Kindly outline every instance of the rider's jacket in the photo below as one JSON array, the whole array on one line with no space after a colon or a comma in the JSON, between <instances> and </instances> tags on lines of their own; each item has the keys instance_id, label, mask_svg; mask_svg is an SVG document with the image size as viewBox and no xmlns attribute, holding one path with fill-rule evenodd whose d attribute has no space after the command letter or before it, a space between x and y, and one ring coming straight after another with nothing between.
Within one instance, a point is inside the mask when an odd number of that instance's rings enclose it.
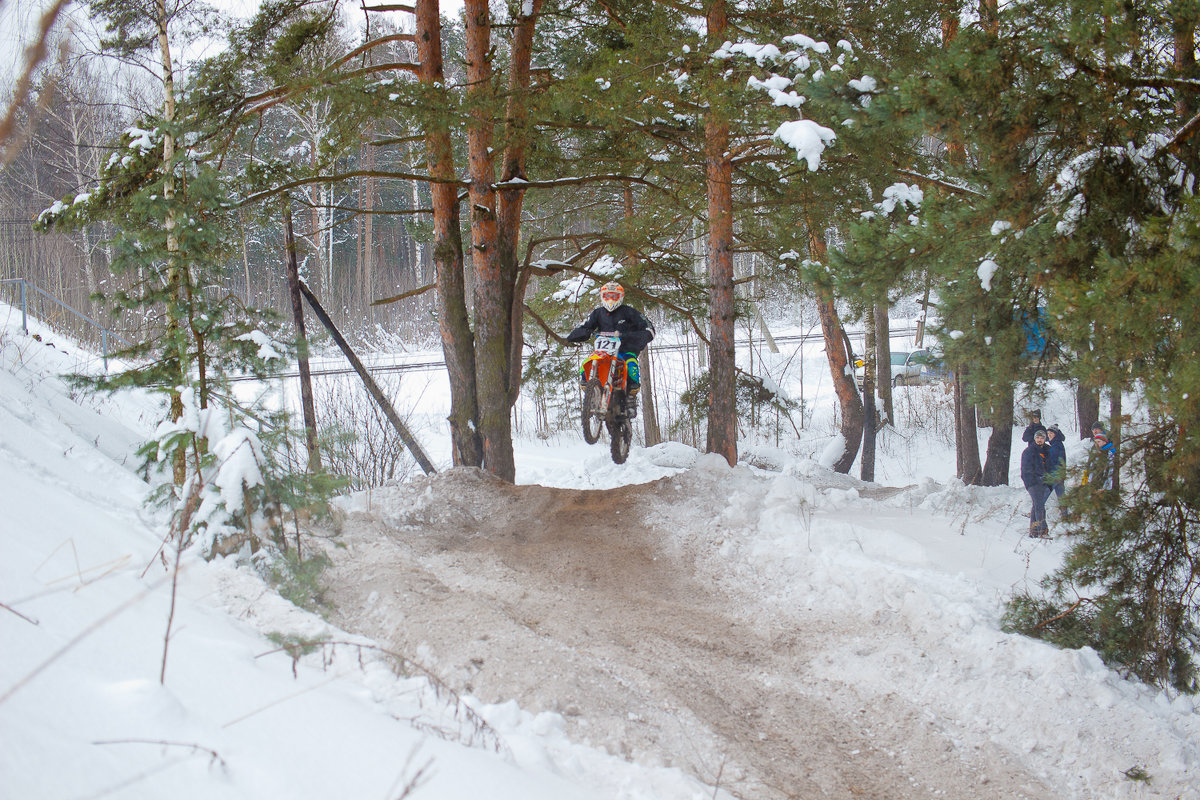
<instances>
[{"instance_id":1,"label":"rider's jacket","mask_svg":"<svg viewBox=\"0 0 1200 800\"><path fill-rule=\"evenodd\" d=\"M621 339L620 351L638 353L654 338L655 332L653 324L642 314L630 306L623 304L611 312L601 306L594 309L586 320L566 337L569 342L581 342L598 332L617 332Z\"/></svg>"}]
</instances>

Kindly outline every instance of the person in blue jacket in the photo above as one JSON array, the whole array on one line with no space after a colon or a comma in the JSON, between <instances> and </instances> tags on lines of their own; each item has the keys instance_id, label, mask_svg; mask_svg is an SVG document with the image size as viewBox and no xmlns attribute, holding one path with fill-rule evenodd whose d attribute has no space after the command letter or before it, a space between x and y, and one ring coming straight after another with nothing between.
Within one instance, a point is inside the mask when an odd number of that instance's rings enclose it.
<instances>
[{"instance_id":1,"label":"person in blue jacket","mask_svg":"<svg viewBox=\"0 0 1200 800\"><path fill-rule=\"evenodd\" d=\"M637 414L636 396L640 388L640 375L638 355L655 336L654 324L633 307L624 304L624 289L618 282L608 282L600 288L601 305L593 310L586 320L566 336L567 342L582 343L598 332L616 332L620 337L620 349L618 356L626 364L627 378L626 412L631 418Z\"/></svg>"},{"instance_id":2,"label":"person in blue jacket","mask_svg":"<svg viewBox=\"0 0 1200 800\"><path fill-rule=\"evenodd\" d=\"M1066 461L1066 450L1062 432L1057 425L1053 424L1047 430L1047 444L1048 452L1046 462L1048 478L1052 490L1060 499L1065 494Z\"/></svg>"},{"instance_id":3,"label":"person in blue jacket","mask_svg":"<svg viewBox=\"0 0 1200 800\"><path fill-rule=\"evenodd\" d=\"M1094 448L1089 454L1082 483L1098 490L1112 490L1114 486L1115 462L1115 443L1110 441L1106 430L1100 422L1095 422L1092 427Z\"/></svg>"},{"instance_id":4,"label":"person in blue jacket","mask_svg":"<svg viewBox=\"0 0 1200 800\"><path fill-rule=\"evenodd\" d=\"M1050 490L1047 484L1047 462L1046 431L1038 430L1033 435L1033 439L1023 452L1021 458L1021 478L1032 500L1029 535L1034 538L1048 538L1045 510L1045 501Z\"/></svg>"}]
</instances>

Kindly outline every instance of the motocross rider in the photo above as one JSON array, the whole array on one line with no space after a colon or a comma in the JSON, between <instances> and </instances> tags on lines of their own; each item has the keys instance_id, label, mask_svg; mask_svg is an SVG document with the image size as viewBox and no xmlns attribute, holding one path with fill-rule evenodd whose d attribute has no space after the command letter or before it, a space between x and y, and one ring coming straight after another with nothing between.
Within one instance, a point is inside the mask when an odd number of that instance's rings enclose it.
<instances>
[{"instance_id":1,"label":"motocross rider","mask_svg":"<svg viewBox=\"0 0 1200 800\"><path fill-rule=\"evenodd\" d=\"M637 416L636 396L640 388L640 378L638 355L655 336L654 325L635 308L624 304L624 289L618 282L608 282L600 288L600 306L595 308L584 322L565 337L571 343L582 343L598 332L616 332L620 337L619 358L626 364L627 378L626 412L630 417Z\"/></svg>"}]
</instances>

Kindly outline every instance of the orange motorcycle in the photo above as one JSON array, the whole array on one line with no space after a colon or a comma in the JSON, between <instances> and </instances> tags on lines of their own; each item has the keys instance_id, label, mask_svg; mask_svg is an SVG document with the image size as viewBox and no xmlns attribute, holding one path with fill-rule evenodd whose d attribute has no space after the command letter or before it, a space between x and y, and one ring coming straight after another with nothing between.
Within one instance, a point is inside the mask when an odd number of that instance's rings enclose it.
<instances>
[{"instance_id":1,"label":"orange motorcycle","mask_svg":"<svg viewBox=\"0 0 1200 800\"><path fill-rule=\"evenodd\" d=\"M592 353L582 362L582 423L584 438L591 445L599 440L602 424L607 427L610 438L610 451L613 462L623 464L628 457L632 436L632 426L626 411L626 365L619 355L620 336L613 332L601 332L596 335Z\"/></svg>"}]
</instances>

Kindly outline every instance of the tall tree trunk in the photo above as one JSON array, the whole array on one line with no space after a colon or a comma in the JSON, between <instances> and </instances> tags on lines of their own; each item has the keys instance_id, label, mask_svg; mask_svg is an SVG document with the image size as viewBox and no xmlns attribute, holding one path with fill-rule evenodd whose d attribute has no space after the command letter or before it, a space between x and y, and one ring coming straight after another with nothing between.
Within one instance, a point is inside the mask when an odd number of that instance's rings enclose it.
<instances>
[{"instance_id":1,"label":"tall tree trunk","mask_svg":"<svg viewBox=\"0 0 1200 800\"><path fill-rule=\"evenodd\" d=\"M1170 7L1174 43L1173 64L1177 78L1194 82L1200 79L1200 69L1196 57L1197 42L1196 38L1197 26L1200 21L1200 5L1194 0L1174 0ZM1176 89L1176 109L1179 125L1184 125L1194 117L1200 108L1200 93L1195 90ZM1193 171L1200 167L1200 147L1193 137L1181 152L1185 162L1189 163Z\"/></svg>"},{"instance_id":2,"label":"tall tree trunk","mask_svg":"<svg viewBox=\"0 0 1200 800\"><path fill-rule=\"evenodd\" d=\"M528 273L521 270L519 251L524 189L506 189L498 194L498 240L500 264L505 294L502 299L509 309L507 348L507 403L510 409L518 400L523 368L523 312ZM544 0L529 0L519 11L512 34L504 139L506 144L501 167L501 181L525 180L529 137L528 107L531 88L531 71L533 42L537 19Z\"/></svg>"},{"instance_id":3,"label":"tall tree trunk","mask_svg":"<svg viewBox=\"0 0 1200 800\"><path fill-rule=\"evenodd\" d=\"M692 234L690 245L693 262L693 273L698 283L704 281L708 275L706 234L700 220L694 218L692 224ZM703 343L708 339L707 322L703 317L697 316L694 321L697 327L701 329L701 342L697 344L696 351L698 369L703 372L708 370L708 350Z\"/></svg>"},{"instance_id":4,"label":"tall tree trunk","mask_svg":"<svg viewBox=\"0 0 1200 800\"><path fill-rule=\"evenodd\" d=\"M653 378L653 362L649 345L639 360L640 379L642 388L640 393L645 447L651 447L663 441L657 418L657 412L654 401ZM635 209L633 188L627 185L624 189L623 199L624 217L627 223L632 225ZM627 269L636 271L638 263L638 254L636 249L632 247L626 251Z\"/></svg>"},{"instance_id":5,"label":"tall tree trunk","mask_svg":"<svg viewBox=\"0 0 1200 800\"><path fill-rule=\"evenodd\" d=\"M968 370L964 367L954 373L954 403L957 471L957 475L966 485L978 485L982 476L982 469L978 444L976 410L974 404L969 401Z\"/></svg>"},{"instance_id":6,"label":"tall tree trunk","mask_svg":"<svg viewBox=\"0 0 1200 800\"><path fill-rule=\"evenodd\" d=\"M323 274L322 280L318 283L317 290L324 292L327 302L339 302L338 289L335 285L331 261L325 257L326 250L323 246L323 232L327 226L323 219L325 204L320 201L325 195L326 185L312 187L308 192L310 200L308 240L311 248L311 252L316 254L320 268L316 271ZM310 167L315 174L320 171L319 164L320 145L314 133L308 142ZM358 241L361 248L361 229L362 221L360 217L357 221L359 235Z\"/></svg>"},{"instance_id":7,"label":"tall tree trunk","mask_svg":"<svg viewBox=\"0 0 1200 800\"><path fill-rule=\"evenodd\" d=\"M721 110L710 107L705 125L706 180L709 226L707 254L710 286L709 381L707 452L722 454L731 466L736 465L738 456L737 446L736 371L733 256L732 161L729 151L730 127ZM707 35L711 41L722 42L728 26L725 0L712 0L707 10Z\"/></svg>"},{"instance_id":8,"label":"tall tree trunk","mask_svg":"<svg viewBox=\"0 0 1200 800\"><path fill-rule=\"evenodd\" d=\"M365 228L366 220L364 214L359 214L354 218L355 253L354 284L361 287L362 281L362 276L364 271L365 255L364 247L365 239ZM360 195L362 192L362 179L359 180L360 190Z\"/></svg>"},{"instance_id":9,"label":"tall tree trunk","mask_svg":"<svg viewBox=\"0 0 1200 800\"><path fill-rule=\"evenodd\" d=\"M1187 80L1194 80L1200 77L1196 56L1196 37L1198 8L1194 0L1183 2L1177 0L1172 6L1172 24L1174 39L1174 67L1178 77ZM1195 114L1200 103L1195 91L1177 90L1177 111L1180 122L1185 122Z\"/></svg>"},{"instance_id":10,"label":"tall tree trunk","mask_svg":"<svg viewBox=\"0 0 1200 800\"><path fill-rule=\"evenodd\" d=\"M1000 387L999 393L992 396L990 419L992 430L988 440L986 460L981 481L984 486L994 486L1007 485L1010 468L1014 411L1014 388L1011 383ZM1000 26L999 21L998 0L980 0L979 10L984 29L993 40L998 40ZM988 160L999 162L998 153L992 152ZM1018 179L1018 187L1024 182Z\"/></svg>"},{"instance_id":11,"label":"tall tree trunk","mask_svg":"<svg viewBox=\"0 0 1200 800\"><path fill-rule=\"evenodd\" d=\"M657 418L657 411L654 400L653 377L653 360L651 356L651 348L647 346L639 361L641 388L640 395L641 399L645 446L649 447L662 443L663 439Z\"/></svg>"},{"instance_id":12,"label":"tall tree trunk","mask_svg":"<svg viewBox=\"0 0 1200 800\"><path fill-rule=\"evenodd\" d=\"M877 420L875 397L875 384L878 358L876 336L874 306L868 310L865 322L864 361L864 374L862 392L864 411L864 424L862 450L860 465L860 478L864 481L874 482L875 478L875 451Z\"/></svg>"},{"instance_id":13,"label":"tall tree trunk","mask_svg":"<svg viewBox=\"0 0 1200 800\"><path fill-rule=\"evenodd\" d=\"M978 444L976 407L969 399L968 368L964 366L955 372L954 389L954 404L957 474L962 481L969 485L977 485L983 476ZM954 0L942 0L942 14L941 23L943 46L948 47L956 39L960 25L960 4ZM942 134L947 150L947 160L953 165L961 165L966 159L966 148L956 119ZM928 312L929 284L926 288L924 308Z\"/></svg>"},{"instance_id":14,"label":"tall tree trunk","mask_svg":"<svg viewBox=\"0 0 1200 800\"><path fill-rule=\"evenodd\" d=\"M1014 418L1014 387L1010 384L1004 387L1003 395L994 402L991 417L992 429L987 446L987 456L982 475L982 485L987 486L1007 485L1009 478Z\"/></svg>"},{"instance_id":15,"label":"tall tree trunk","mask_svg":"<svg viewBox=\"0 0 1200 800\"><path fill-rule=\"evenodd\" d=\"M374 315L375 311L372 305L375 277L376 260L373 218L376 190L376 178L368 175L363 177L360 182L360 202L362 210L362 266L357 289L352 295L357 295L360 308L366 310L366 314ZM368 143L363 149L363 169L370 171L376 168L376 156L374 144ZM368 139L373 138L373 124L368 123L363 135Z\"/></svg>"},{"instance_id":16,"label":"tall tree trunk","mask_svg":"<svg viewBox=\"0 0 1200 800\"><path fill-rule=\"evenodd\" d=\"M1081 382L1076 389L1076 410L1078 419L1080 439L1085 440L1091 438L1091 425L1099 420L1099 390L1084 386Z\"/></svg>"},{"instance_id":17,"label":"tall tree trunk","mask_svg":"<svg viewBox=\"0 0 1200 800\"><path fill-rule=\"evenodd\" d=\"M874 309L875 318L876 360L876 377L877 393L883 404L882 415L884 424L894 425L894 404L893 400L890 341L889 303L885 302L875 304Z\"/></svg>"},{"instance_id":18,"label":"tall tree trunk","mask_svg":"<svg viewBox=\"0 0 1200 800\"><path fill-rule=\"evenodd\" d=\"M308 467L312 474L321 471L321 460L318 446L315 408L308 354L308 347L294 233L293 220L290 201L285 201L284 208L285 228L286 266L289 294L296 334L296 345L302 407L308 453Z\"/></svg>"},{"instance_id":19,"label":"tall tree trunk","mask_svg":"<svg viewBox=\"0 0 1200 800\"><path fill-rule=\"evenodd\" d=\"M376 266L382 262L382 258L377 258L374 232L374 213L377 185L375 176L365 175L360 182L360 206L362 210L363 228L362 250L363 254L362 273L359 277L359 285L348 294L356 299L360 314L360 322L372 327L377 318L377 309L371 304L374 296ZM373 120L369 120L361 132L360 157L363 170L371 172L376 169L375 124ZM365 66L372 66L375 62L375 49L370 49L365 54ZM327 223L332 229L332 218Z\"/></svg>"},{"instance_id":20,"label":"tall tree trunk","mask_svg":"<svg viewBox=\"0 0 1200 800\"><path fill-rule=\"evenodd\" d=\"M818 299L818 309L826 356L841 415L841 433L845 450L833 467L836 472L848 474L858 454L864 427L864 412L862 400L857 391L846 334L841 324L831 295L823 293ZM827 254L827 247L823 236L812 219L806 215L806 222L808 226L810 257L817 262L823 262Z\"/></svg>"},{"instance_id":21,"label":"tall tree trunk","mask_svg":"<svg viewBox=\"0 0 1200 800\"><path fill-rule=\"evenodd\" d=\"M919 348L923 347L923 343L924 335L930 302L930 282L927 277L925 285L923 298L919 303L921 307L921 314L916 327L916 332L914 338L914 345Z\"/></svg>"},{"instance_id":22,"label":"tall tree trunk","mask_svg":"<svg viewBox=\"0 0 1200 800\"><path fill-rule=\"evenodd\" d=\"M69 107L72 153L72 166L77 187L87 184L89 167L83 153L84 125L80 118L79 107L72 102ZM93 260L92 247L91 226L83 225L79 232L82 243L83 265L88 293L82 308L91 309L92 297L100 293L100 286Z\"/></svg>"},{"instance_id":23,"label":"tall tree trunk","mask_svg":"<svg viewBox=\"0 0 1200 800\"><path fill-rule=\"evenodd\" d=\"M997 36L999 32L998 0L980 0L979 7L980 16L985 30L993 37Z\"/></svg>"},{"instance_id":24,"label":"tall tree trunk","mask_svg":"<svg viewBox=\"0 0 1200 800\"><path fill-rule=\"evenodd\" d=\"M172 421L178 421L184 413L182 397L177 387L186 385L188 376L188 347L183 327L185 284L184 265L180 260L176 211L170 207L164 224L168 257L167 281L168 285L166 322L170 368L176 385L170 389L169 413ZM163 137L163 155L164 169L163 200L172 205L176 195L176 185L174 173L175 141L171 127L176 117L176 102L174 90L173 67L168 32L168 13L165 0L157 0L159 54L163 84L163 118L166 125ZM178 487L186 481L186 452L180 448L173 464L173 480Z\"/></svg>"},{"instance_id":25,"label":"tall tree trunk","mask_svg":"<svg viewBox=\"0 0 1200 800\"><path fill-rule=\"evenodd\" d=\"M837 472L848 474L858 454L864 430L864 408L855 383L849 355L845 345L845 334L831 298L821 298L817 302L826 355L841 414L840 433L844 442L844 452L832 468Z\"/></svg>"},{"instance_id":26,"label":"tall tree trunk","mask_svg":"<svg viewBox=\"0 0 1200 800\"><path fill-rule=\"evenodd\" d=\"M451 406L449 420L452 445L452 463L456 466L481 466L483 457L482 444L478 433L474 342L466 301L463 251L461 238L457 179L449 128L435 123L426 132L427 163L432 182L430 187L434 229L433 256L437 285L438 316L444 357L450 382ZM421 82L436 93L444 95L444 77L438 0L416 0L416 35Z\"/></svg>"},{"instance_id":27,"label":"tall tree trunk","mask_svg":"<svg viewBox=\"0 0 1200 800\"><path fill-rule=\"evenodd\" d=\"M246 306L252 305L251 281L251 273L249 256L248 251L248 239L246 227L246 214L245 209L239 210L240 233L240 237L245 285L245 294L243 301Z\"/></svg>"},{"instance_id":28,"label":"tall tree trunk","mask_svg":"<svg viewBox=\"0 0 1200 800\"><path fill-rule=\"evenodd\" d=\"M483 448L483 468L509 483L515 480L509 396L509 371L513 286L505 277L500 248L493 151L494 129L493 115L487 106L493 101L491 54L491 21L487 0L465 0L467 100L472 109L467 128L470 217L473 273L475 277L475 345L479 432Z\"/></svg>"}]
</instances>

